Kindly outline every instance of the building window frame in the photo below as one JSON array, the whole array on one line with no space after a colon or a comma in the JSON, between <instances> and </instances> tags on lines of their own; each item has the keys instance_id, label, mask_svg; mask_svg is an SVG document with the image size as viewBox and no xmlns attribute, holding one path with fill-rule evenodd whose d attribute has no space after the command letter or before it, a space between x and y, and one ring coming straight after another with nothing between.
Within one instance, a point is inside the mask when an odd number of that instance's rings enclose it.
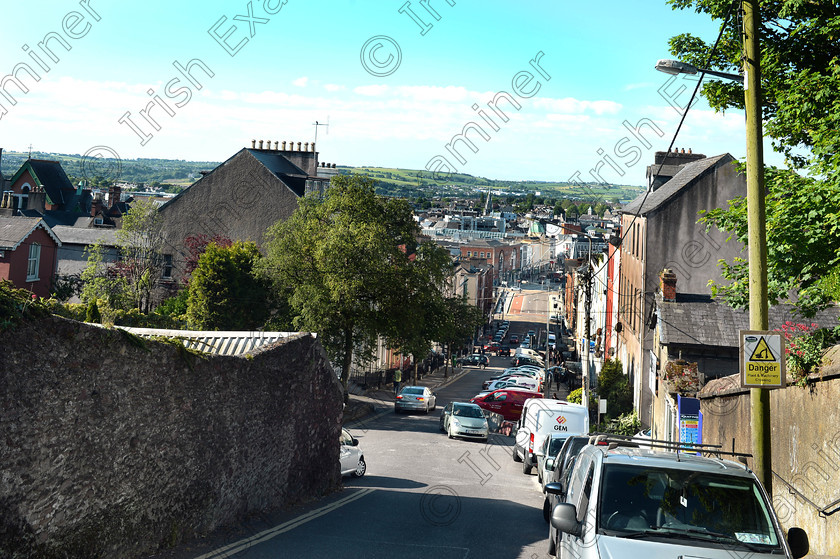
<instances>
[{"instance_id":1,"label":"building window frame","mask_svg":"<svg viewBox=\"0 0 840 559\"><path fill-rule=\"evenodd\" d=\"M40 258L41 252L41 245L38 243L32 243L29 247L29 252L27 264L27 276L26 281L31 282L38 281L39 279Z\"/></svg>"}]
</instances>

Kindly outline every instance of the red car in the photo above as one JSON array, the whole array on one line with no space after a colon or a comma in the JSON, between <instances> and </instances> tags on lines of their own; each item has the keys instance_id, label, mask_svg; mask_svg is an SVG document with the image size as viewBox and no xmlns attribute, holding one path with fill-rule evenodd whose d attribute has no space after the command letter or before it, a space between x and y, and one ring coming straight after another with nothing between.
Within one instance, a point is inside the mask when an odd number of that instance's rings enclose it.
<instances>
[{"instance_id":1,"label":"red car","mask_svg":"<svg viewBox=\"0 0 840 559\"><path fill-rule=\"evenodd\" d=\"M471 401L482 408L502 415L506 421L518 421L521 415L524 402L530 398L543 398L542 393L528 391L524 389L509 387L472 398Z\"/></svg>"},{"instance_id":2,"label":"red car","mask_svg":"<svg viewBox=\"0 0 840 559\"><path fill-rule=\"evenodd\" d=\"M485 345L485 350L491 352L497 353L498 352L500 348L500 344L497 342L491 342Z\"/></svg>"}]
</instances>

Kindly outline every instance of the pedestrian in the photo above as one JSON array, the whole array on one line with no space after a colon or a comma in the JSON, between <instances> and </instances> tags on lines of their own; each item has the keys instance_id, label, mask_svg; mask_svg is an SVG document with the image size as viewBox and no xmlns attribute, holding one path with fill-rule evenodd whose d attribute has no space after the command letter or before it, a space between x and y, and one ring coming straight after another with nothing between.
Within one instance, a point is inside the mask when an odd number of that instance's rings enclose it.
<instances>
[{"instance_id":1,"label":"pedestrian","mask_svg":"<svg viewBox=\"0 0 840 559\"><path fill-rule=\"evenodd\" d=\"M559 388L561 380L561 372L559 367L555 369L553 373L555 385Z\"/></svg>"},{"instance_id":2,"label":"pedestrian","mask_svg":"<svg viewBox=\"0 0 840 559\"><path fill-rule=\"evenodd\" d=\"M559 399L559 398L556 392L552 393L552 399Z\"/></svg>"},{"instance_id":3,"label":"pedestrian","mask_svg":"<svg viewBox=\"0 0 840 559\"><path fill-rule=\"evenodd\" d=\"M401 373L401 368L400 370L399 368L395 370L394 375L394 392L396 396L399 392L402 374Z\"/></svg>"}]
</instances>

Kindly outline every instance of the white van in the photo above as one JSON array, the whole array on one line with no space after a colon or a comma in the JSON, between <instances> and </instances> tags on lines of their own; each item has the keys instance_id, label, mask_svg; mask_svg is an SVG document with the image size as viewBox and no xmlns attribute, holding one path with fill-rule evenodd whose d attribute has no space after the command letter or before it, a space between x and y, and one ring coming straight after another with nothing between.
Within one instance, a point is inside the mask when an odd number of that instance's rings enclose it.
<instances>
[{"instance_id":1,"label":"white van","mask_svg":"<svg viewBox=\"0 0 840 559\"><path fill-rule=\"evenodd\" d=\"M585 406L554 399L531 398L524 403L519 423L512 455L514 461L523 463L523 473L527 475L536 464L534 452L541 447L546 437L554 433L560 433L570 435L585 435L589 433L589 422L588 411Z\"/></svg>"}]
</instances>

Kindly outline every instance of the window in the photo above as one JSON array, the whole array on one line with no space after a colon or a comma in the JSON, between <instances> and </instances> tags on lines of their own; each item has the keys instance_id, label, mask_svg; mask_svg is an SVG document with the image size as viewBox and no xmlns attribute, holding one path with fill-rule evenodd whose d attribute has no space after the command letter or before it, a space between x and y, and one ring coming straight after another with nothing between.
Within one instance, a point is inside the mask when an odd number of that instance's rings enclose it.
<instances>
[{"instance_id":1,"label":"window","mask_svg":"<svg viewBox=\"0 0 840 559\"><path fill-rule=\"evenodd\" d=\"M472 255L471 251L467 251L467 256L468 258L472 256Z\"/></svg>"},{"instance_id":2,"label":"window","mask_svg":"<svg viewBox=\"0 0 840 559\"><path fill-rule=\"evenodd\" d=\"M34 243L30 245L28 261L27 277L25 281L38 281L39 266L41 247L38 243Z\"/></svg>"},{"instance_id":3,"label":"window","mask_svg":"<svg viewBox=\"0 0 840 559\"><path fill-rule=\"evenodd\" d=\"M164 260L162 278L167 280L172 279L173 259L171 254L163 254Z\"/></svg>"}]
</instances>

